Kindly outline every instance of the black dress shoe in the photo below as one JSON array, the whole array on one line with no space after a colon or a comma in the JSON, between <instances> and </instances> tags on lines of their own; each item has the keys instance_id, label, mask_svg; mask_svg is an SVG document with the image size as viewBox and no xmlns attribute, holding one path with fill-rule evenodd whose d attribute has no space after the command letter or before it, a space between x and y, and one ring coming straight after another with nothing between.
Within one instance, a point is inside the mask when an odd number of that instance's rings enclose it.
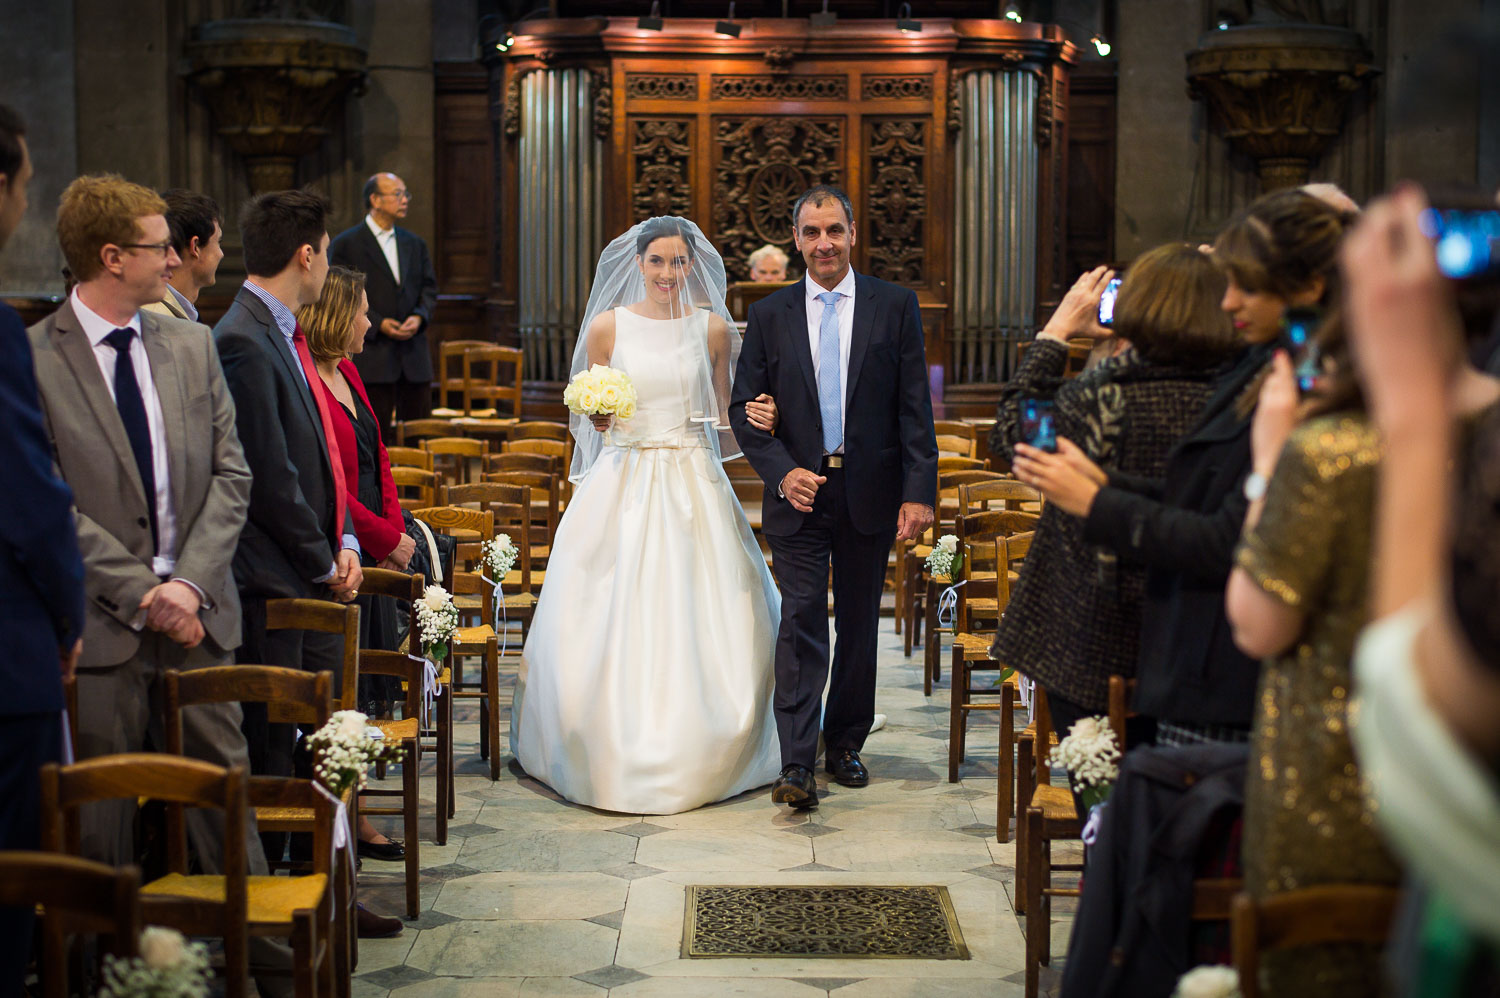
<instances>
[{"instance_id":1,"label":"black dress shoe","mask_svg":"<svg viewBox=\"0 0 1500 998\"><path fill-rule=\"evenodd\" d=\"M357 855L377 860L388 861L401 860L405 858L404 844L397 840L389 840L384 843L376 843L359 840L357 847Z\"/></svg>"},{"instance_id":2,"label":"black dress shoe","mask_svg":"<svg viewBox=\"0 0 1500 998\"><path fill-rule=\"evenodd\" d=\"M772 786L772 799L774 803L790 805L794 810L805 810L817 807L818 803L816 782L812 772L804 766L789 763Z\"/></svg>"},{"instance_id":3,"label":"black dress shoe","mask_svg":"<svg viewBox=\"0 0 1500 998\"><path fill-rule=\"evenodd\" d=\"M826 769L836 783L848 787L865 787L869 781L869 773L861 760L858 752L853 750L843 750L829 753L826 760Z\"/></svg>"},{"instance_id":4,"label":"black dress shoe","mask_svg":"<svg viewBox=\"0 0 1500 998\"><path fill-rule=\"evenodd\" d=\"M359 938L368 939L392 937L402 933L404 926L400 919L392 916L380 916L370 911L361 904L357 904L356 921L357 934Z\"/></svg>"}]
</instances>

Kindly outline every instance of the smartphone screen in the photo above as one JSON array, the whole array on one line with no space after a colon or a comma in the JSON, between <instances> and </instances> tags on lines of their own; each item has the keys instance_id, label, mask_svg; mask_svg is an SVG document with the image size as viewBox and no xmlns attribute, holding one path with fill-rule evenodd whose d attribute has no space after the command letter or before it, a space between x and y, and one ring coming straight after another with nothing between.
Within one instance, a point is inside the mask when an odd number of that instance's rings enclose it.
<instances>
[{"instance_id":1,"label":"smartphone screen","mask_svg":"<svg viewBox=\"0 0 1500 998\"><path fill-rule=\"evenodd\" d=\"M1108 327L1113 325L1113 316L1115 304L1122 281L1118 276L1109 281L1101 295L1098 311L1098 320L1100 325Z\"/></svg>"},{"instance_id":2,"label":"smartphone screen","mask_svg":"<svg viewBox=\"0 0 1500 998\"><path fill-rule=\"evenodd\" d=\"M1312 338L1321 320L1321 314L1316 308L1289 308L1283 316L1281 340L1282 347L1292 361L1299 390L1304 393L1314 389L1321 374L1320 353Z\"/></svg>"},{"instance_id":3,"label":"smartphone screen","mask_svg":"<svg viewBox=\"0 0 1500 998\"><path fill-rule=\"evenodd\" d=\"M1024 442L1039 449L1050 452L1057 452L1057 438L1055 424L1054 402L1049 399L1033 399L1029 398L1022 401L1022 434Z\"/></svg>"},{"instance_id":4,"label":"smartphone screen","mask_svg":"<svg viewBox=\"0 0 1500 998\"><path fill-rule=\"evenodd\" d=\"M1423 212L1420 224L1425 234L1433 240L1440 272L1452 279L1500 278L1500 208L1470 209L1430 208Z\"/></svg>"}]
</instances>

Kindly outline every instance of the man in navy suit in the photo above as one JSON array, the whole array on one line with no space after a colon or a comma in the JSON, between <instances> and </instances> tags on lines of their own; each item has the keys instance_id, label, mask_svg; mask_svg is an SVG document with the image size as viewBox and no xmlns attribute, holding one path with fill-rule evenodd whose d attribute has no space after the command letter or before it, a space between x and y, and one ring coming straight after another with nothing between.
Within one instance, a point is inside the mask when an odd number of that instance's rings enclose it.
<instances>
[{"instance_id":1,"label":"man in navy suit","mask_svg":"<svg viewBox=\"0 0 1500 998\"><path fill-rule=\"evenodd\" d=\"M364 350L353 358L388 446L394 442L391 423L393 409L396 421L423 418L430 414L433 369L426 331L436 305L437 283L428 248L421 238L396 224L407 215L411 197L402 178L389 172L372 175L363 187L367 217L334 238L329 247L329 263L358 269L366 273L370 323Z\"/></svg>"},{"instance_id":2,"label":"man in navy suit","mask_svg":"<svg viewBox=\"0 0 1500 998\"><path fill-rule=\"evenodd\" d=\"M827 702L821 721L827 772L841 785L860 788L870 777L859 755L874 718L875 662L879 606L889 551L895 538L916 538L934 522L937 454L918 301L913 291L851 271L850 254L857 238L851 203L837 187L817 186L800 196L793 209L795 242L807 265L804 278L751 306L729 414L740 448L764 482L763 523L783 604L775 658L775 711L784 767L771 799L800 809L817 806L815 769L823 689L829 677L827 583L831 561L837 637ZM774 396L781 418L774 435L754 428L745 417L745 404L764 392Z\"/></svg>"},{"instance_id":3,"label":"man in navy suit","mask_svg":"<svg viewBox=\"0 0 1500 998\"><path fill-rule=\"evenodd\" d=\"M5 468L6 484L0 491L0 627L9 638L0 666L0 796L0 850L33 849L39 845L39 769L44 763L60 761L63 744L63 677L72 673L80 654L84 607L83 570L74 527L71 491L56 474L40 408L31 350L23 321L13 309L0 302L0 452L0 468ZM0 104L0 250L16 228L27 207L26 190L32 171L22 118L11 108ZM28 909L0 908L0 993L19 993L30 948L33 913Z\"/></svg>"}]
</instances>

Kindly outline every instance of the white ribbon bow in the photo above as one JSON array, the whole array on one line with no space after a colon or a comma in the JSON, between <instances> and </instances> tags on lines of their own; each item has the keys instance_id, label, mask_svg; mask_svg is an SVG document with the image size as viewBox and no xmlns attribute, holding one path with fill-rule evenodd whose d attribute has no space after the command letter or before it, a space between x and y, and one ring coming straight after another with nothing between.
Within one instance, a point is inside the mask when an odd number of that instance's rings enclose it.
<instances>
[{"instance_id":1,"label":"white ribbon bow","mask_svg":"<svg viewBox=\"0 0 1500 998\"><path fill-rule=\"evenodd\" d=\"M940 626L946 629L952 628L956 611L957 597L957 589L966 584L967 579L945 588L940 595L937 612L937 619Z\"/></svg>"},{"instance_id":2,"label":"white ribbon bow","mask_svg":"<svg viewBox=\"0 0 1500 998\"><path fill-rule=\"evenodd\" d=\"M337 857L340 850L344 851L346 859L350 867L351 883L354 875L354 857L349 832L349 821L347 804L340 798L335 796L317 780L312 780L313 786L329 801L335 805L335 811L331 839L331 866L337 863Z\"/></svg>"},{"instance_id":3,"label":"white ribbon bow","mask_svg":"<svg viewBox=\"0 0 1500 998\"><path fill-rule=\"evenodd\" d=\"M502 590L500 582L492 579L480 572L480 578L492 586L492 593L495 609L492 625L500 641L499 657L503 658L508 648L508 623Z\"/></svg>"},{"instance_id":4,"label":"white ribbon bow","mask_svg":"<svg viewBox=\"0 0 1500 998\"><path fill-rule=\"evenodd\" d=\"M425 728L429 726L429 721L434 704L434 698L441 695L442 690L438 680L439 672L436 664L430 658L408 654L409 659L423 663L424 669L423 681L421 726Z\"/></svg>"}]
</instances>

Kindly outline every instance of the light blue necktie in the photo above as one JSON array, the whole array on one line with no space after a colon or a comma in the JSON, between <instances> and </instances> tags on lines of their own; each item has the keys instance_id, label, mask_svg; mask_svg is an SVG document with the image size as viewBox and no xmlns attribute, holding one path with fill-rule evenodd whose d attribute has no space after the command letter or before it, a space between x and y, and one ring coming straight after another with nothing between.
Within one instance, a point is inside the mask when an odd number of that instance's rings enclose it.
<instances>
[{"instance_id":1,"label":"light blue necktie","mask_svg":"<svg viewBox=\"0 0 1500 998\"><path fill-rule=\"evenodd\" d=\"M819 399L825 452L832 454L842 444L842 420L839 327L836 305L842 295L835 292L822 292L815 297L824 304L819 327Z\"/></svg>"}]
</instances>

